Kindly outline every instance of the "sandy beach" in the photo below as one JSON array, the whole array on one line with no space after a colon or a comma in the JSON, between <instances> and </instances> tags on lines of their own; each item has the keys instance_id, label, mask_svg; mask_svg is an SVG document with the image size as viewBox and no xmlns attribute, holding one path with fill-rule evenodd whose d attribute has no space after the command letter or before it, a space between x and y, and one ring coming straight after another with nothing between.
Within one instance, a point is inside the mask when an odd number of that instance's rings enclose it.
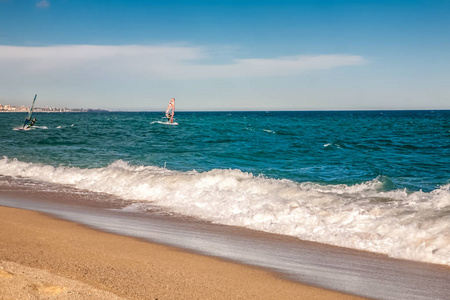
<instances>
[{"instance_id":1,"label":"sandy beach","mask_svg":"<svg viewBox=\"0 0 450 300\"><path fill-rule=\"evenodd\" d=\"M191 253L184 252L179 249L151 243L128 237L98 231L73 223L57 219L35 212L12 208L0 207L0 295L0 299L187 299L362 299L358 297L296 283L281 279L264 270Z\"/></svg>"}]
</instances>

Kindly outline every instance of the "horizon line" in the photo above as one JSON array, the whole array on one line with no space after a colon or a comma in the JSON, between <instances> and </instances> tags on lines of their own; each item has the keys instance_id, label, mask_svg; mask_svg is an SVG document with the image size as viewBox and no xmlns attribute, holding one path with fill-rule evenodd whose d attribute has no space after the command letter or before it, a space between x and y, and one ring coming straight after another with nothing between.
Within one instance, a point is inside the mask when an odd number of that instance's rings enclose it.
<instances>
[{"instance_id":1,"label":"horizon line","mask_svg":"<svg viewBox=\"0 0 450 300\"><path fill-rule=\"evenodd\" d=\"M316 109L294 110L177 110L177 112L339 112L360 111L446 111L450 110L450 108L439 108L435 109L427 108L422 108L420 109ZM164 110L122 110L102 109L99 108L91 110L103 110L109 112L160 112L164 113Z\"/></svg>"}]
</instances>

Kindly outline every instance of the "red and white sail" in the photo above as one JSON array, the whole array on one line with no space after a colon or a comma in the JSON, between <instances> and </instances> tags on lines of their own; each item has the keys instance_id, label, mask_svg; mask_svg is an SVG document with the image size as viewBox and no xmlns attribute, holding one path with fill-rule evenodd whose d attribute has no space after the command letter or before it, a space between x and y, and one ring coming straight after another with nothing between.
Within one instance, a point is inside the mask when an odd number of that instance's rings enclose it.
<instances>
[{"instance_id":1,"label":"red and white sail","mask_svg":"<svg viewBox=\"0 0 450 300\"><path fill-rule=\"evenodd\" d=\"M175 98L172 98L170 101L170 102L165 113L166 116L171 123L173 123L173 121L175 110Z\"/></svg>"}]
</instances>

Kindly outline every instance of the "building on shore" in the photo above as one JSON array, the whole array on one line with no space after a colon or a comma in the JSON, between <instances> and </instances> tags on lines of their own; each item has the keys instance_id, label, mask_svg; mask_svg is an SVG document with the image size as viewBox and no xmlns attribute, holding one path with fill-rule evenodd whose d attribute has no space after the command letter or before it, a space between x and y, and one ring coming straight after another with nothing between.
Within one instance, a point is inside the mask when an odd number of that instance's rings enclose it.
<instances>
[{"instance_id":1,"label":"building on shore","mask_svg":"<svg viewBox=\"0 0 450 300\"><path fill-rule=\"evenodd\" d=\"M25 112L29 111L29 108L24 106L18 106L4 105L0 104L0 111L13 112Z\"/></svg>"},{"instance_id":2,"label":"building on shore","mask_svg":"<svg viewBox=\"0 0 450 300\"><path fill-rule=\"evenodd\" d=\"M45 108L39 107L35 107L33 112L82 112L101 111L105 111L107 110L95 109L90 109L78 108L74 109L68 108L64 108L44 107ZM15 106L4 104L5 105L0 104L0 112L29 112L30 108L31 107L21 106Z\"/></svg>"}]
</instances>

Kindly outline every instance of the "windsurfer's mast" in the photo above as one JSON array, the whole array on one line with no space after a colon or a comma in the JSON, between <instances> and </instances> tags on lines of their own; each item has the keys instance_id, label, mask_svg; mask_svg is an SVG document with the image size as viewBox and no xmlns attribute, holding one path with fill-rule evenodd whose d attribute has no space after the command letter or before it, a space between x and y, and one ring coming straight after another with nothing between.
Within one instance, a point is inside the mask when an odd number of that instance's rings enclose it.
<instances>
[{"instance_id":1,"label":"windsurfer's mast","mask_svg":"<svg viewBox=\"0 0 450 300\"><path fill-rule=\"evenodd\" d=\"M37 95L36 93L32 104L32 105L28 114L28 117L27 117L23 126L24 128L31 120L31 119L33 112L35 101L37 97Z\"/></svg>"}]
</instances>

